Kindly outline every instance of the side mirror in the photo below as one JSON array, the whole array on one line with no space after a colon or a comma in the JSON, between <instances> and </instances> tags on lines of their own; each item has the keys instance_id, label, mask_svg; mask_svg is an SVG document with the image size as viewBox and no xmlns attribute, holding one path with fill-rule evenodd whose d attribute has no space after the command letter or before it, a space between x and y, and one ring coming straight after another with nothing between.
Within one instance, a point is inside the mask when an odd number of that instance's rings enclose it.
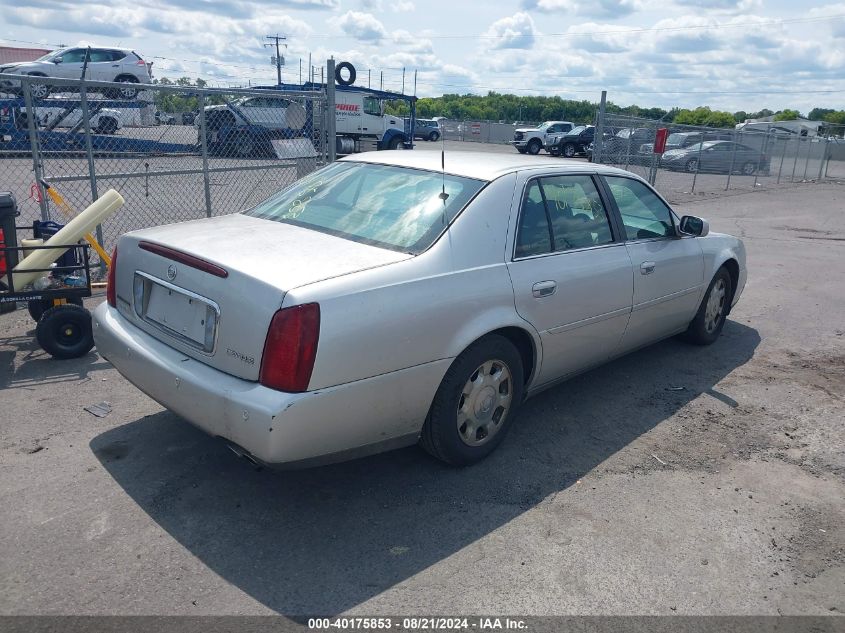
<instances>
[{"instance_id":1,"label":"side mirror","mask_svg":"<svg viewBox=\"0 0 845 633\"><path fill-rule=\"evenodd\" d=\"M709 234L709 221L693 216L682 216L678 229L681 234L694 236L703 237Z\"/></svg>"},{"instance_id":2,"label":"side mirror","mask_svg":"<svg viewBox=\"0 0 845 633\"><path fill-rule=\"evenodd\" d=\"M63 62L63 58L60 56L58 57L52 59L54 60L52 60L54 64L59 64Z\"/></svg>"}]
</instances>

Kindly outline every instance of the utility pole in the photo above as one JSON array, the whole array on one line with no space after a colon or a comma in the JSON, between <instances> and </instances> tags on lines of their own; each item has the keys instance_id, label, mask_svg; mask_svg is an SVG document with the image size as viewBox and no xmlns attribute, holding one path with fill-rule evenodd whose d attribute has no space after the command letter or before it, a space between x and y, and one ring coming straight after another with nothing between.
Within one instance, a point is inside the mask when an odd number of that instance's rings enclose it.
<instances>
[{"instance_id":1,"label":"utility pole","mask_svg":"<svg viewBox=\"0 0 845 633\"><path fill-rule=\"evenodd\" d=\"M282 59L279 46L280 41L286 40L286 37L277 35L273 36L266 36L266 39L273 40L275 41L275 49L276 53L275 58L277 73L277 83L280 87L282 85L281 74ZM265 47L273 45L270 44L265 44ZM286 43L284 47L287 47Z\"/></svg>"}]
</instances>

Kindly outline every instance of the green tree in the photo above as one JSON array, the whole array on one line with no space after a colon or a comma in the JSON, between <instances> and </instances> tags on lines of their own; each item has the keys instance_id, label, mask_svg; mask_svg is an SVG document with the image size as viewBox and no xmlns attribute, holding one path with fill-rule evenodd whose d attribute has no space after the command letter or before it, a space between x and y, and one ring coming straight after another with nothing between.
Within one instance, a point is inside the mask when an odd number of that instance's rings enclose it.
<instances>
[{"instance_id":1,"label":"green tree","mask_svg":"<svg viewBox=\"0 0 845 633\"><path fill-rule=\"evenodd\" d=\"M800 114L797 110L785 109L775 114L773 120L776 121L789 121L796 120L800 118Z\"/></svg>"}]
</instances>

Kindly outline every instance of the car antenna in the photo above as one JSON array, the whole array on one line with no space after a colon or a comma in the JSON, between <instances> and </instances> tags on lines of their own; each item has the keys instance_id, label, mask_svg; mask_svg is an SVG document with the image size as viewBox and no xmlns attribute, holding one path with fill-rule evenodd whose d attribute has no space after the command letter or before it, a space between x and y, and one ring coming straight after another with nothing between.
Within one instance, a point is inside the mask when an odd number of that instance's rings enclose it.
<instances>
[{"instance_id":1,"label":"car antenna","mask_svg":"<svg viewBox=\"0 0 845 633\"><path fill-rule=\"evenodd\" d=\"M446 222L446 213L445 215L446 201L450 195L445 192L445 148L442 147L441 152L441 161L442 183L442 189L439 197L443 202L442 222L445 226Z\"/></svg>"}]
</instances>

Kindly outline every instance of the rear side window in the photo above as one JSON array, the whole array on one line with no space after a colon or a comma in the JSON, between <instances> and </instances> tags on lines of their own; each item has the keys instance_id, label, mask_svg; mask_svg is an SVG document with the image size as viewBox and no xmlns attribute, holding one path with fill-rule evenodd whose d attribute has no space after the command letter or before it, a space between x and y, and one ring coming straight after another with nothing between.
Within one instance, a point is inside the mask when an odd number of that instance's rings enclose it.
<instances>
[{"instance_id":1,"label":"rear side window","mask_svg":"<svg viewBox=\"0 0 845 633\"><path fill-rule=\"evenodd\" d=\"M640 181L622 177L615 177L607 176L606 180L612 195L619 209L628 241L673 236L675 232L669 207L647 186Z\"/></svg>"},{"instance_id":2,"label":"rear side window","mask_svg":"<svg viewBox=\"0 0 845 633\"><path fill-rule=\"evenodd\" d=\"M119 61L127 57L127 53L117 50L109 51L112 61Z\"/></svg>"},{"instance_id":3,"label":"rear side window","mask_svg":"<svg viewBox=\"0 0 845 633\"><path fill-rule=\"evenodd\" d=\"M601 245L613 242L613 238L607 213L591 177L587 175L545 177L532 181L527 188L523 203L515 253L516 258Z\"/></svg>"},{"instance_id":4,"label":"rear side window","mask_svg":"<svg viewBox=\"0 0 845 633\"><path fill-rule=\"evenodd\" d=\"M113 60L112 56L111 51L104 50L100 49L91 49L90 52L89 61L94 63L101 62L109 62Z\"/></svg>"}]
</instances>

